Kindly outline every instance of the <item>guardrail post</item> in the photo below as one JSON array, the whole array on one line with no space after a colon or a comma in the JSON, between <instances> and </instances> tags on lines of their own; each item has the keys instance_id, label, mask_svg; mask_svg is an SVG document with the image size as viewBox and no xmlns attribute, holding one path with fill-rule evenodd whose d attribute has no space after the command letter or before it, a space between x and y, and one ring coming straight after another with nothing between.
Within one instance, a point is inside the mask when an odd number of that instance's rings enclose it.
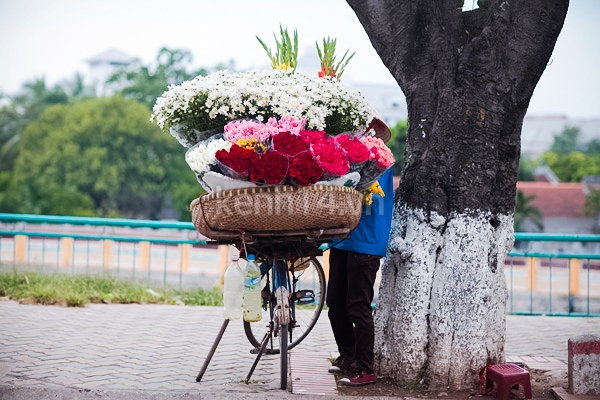
<instances>
[{"instance_id":1,"label":"guardrail post","mask_svg":"<svg viewBox=\"0 0 600 400\"><path fill-rule=\"evenodd\" d=\"M15 235L15 260L16 262L20 262L22 263L26 261L27 245L28 241L28 237L24 235Z\"/></svg>"},{"instance_id":2,"label":"guardrail post","mask_svg":"<svg viewBox=\"0 0 600 400\"><path fill-rule=\"evenodd\" d=\"M538 274L537 267L539 262L538 258L531 257L527 259L527 268L526 272L527 282L527 287L529 291L534 291L537 286L537 272Z\"/></svg>"},{"instance_id":3,"label":"guardrail post","mask_svg":"<svg viewBox=\"0 0 600 400\"><path fill-rule=\"evenodd\" d=\"M63 237L62 239L61 237L62 260L62 266L67 267L71 266L72 262L73 251L74 243L74 239L69 237Z\"/></svg>"},{"instance_id":4,"label":"guardrail post","mask_svg":"<svg viewBox=\"0 0 600 400\"><path fill-rule=\"evenodd\" d=\"M103 267L110 267L111 265L111 241L109 240L104 240L103 243Z\"/></svg>"},{"instance_id":5,"label":"guardrail post","mask_svg":"<svg viewBox=\"0 0 600 400\"><path fill-rule=\"evenodd\" d=\"M145 269L149 269L150 253L150 242L140 242L140 264L141 268Z\"/></svg>"},{"instance_id":6,"label":"guardrail post","mask_svg":"<svg viewBox=\"0 0 600 400\"><path fill-rule=\"evenodd\" d=\"M569 261L570 290L570 295L577 295L579 290L580 272L580 259L570 258Z\"/></svg>"},{"instance_id":7,"label":"guardrail post","mask_svg":"<svg viewBox=\"0 0 600 400\"><path fill-rule=\"evenodd\" d=\"M191 245L189 244L181 244L181 271L184 272L188 272L189 268L189 260Z\"/></svg>"}]
</instances>

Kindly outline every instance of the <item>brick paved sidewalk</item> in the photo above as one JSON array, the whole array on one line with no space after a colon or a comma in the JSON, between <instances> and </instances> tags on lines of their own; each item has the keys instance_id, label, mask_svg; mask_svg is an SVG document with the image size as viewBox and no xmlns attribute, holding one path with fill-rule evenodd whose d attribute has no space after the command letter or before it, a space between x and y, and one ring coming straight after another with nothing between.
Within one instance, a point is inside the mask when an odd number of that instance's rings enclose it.
<instances>
[{"instance_id":1,"label":"brick paved sidewalk","mask_svg":"<svg viewBox=\"0 0 600 400\"><path fill-rule=\"evenodd\" d=\"M52 306L22 305L12 301L0 301L0 388L14 387L40 391L66 389L115 391L129 394L132 399L140 393L155 391L173 394L190 394L213 398L217 397L278 398L284 396L303 397L279 390L279 355L263 355L248 385L243 383L255 359L244 333L241 321L231 321L201 382L194 382L223 322L221 307L185 307L154 305L90 305L85 308L68 308ZM557 380L566 379L567 339L577 335L600 332L600 319L584 318L507 316L506 354L510 361L523 361L531 367L553 372ZM337 355L326 313L322 313L316 327L301 344L291 350L292 388L298 394L322 393L335 394L335 382L332 375L322 374L325 380L318 385L306 380L306 360L315 367L307 372L315 376L315 368L326 367L328 356Z\"/></svg>"}]
</instances>

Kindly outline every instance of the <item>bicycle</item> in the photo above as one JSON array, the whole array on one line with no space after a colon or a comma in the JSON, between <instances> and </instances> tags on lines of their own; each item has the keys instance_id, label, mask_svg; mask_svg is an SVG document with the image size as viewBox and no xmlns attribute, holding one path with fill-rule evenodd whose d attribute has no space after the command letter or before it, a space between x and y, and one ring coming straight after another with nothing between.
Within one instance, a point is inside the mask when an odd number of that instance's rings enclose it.
<instances>
[{"instance_id":1,"label":"bicycle","mask_svg":"<svg viewBox=\"0 0 600 400\"><path fill-rule=\"evenodd\" d=\"M254 254L261 265L262 283L263 318L258 322L243 322L246 336L253 347L251 352L257 356L245 382L248 383L255 368L263 354L280 354L280 389L287 390L288 372L288 351L304 340L316 324L324 304L326 289L325 273L317 258L324 251L323 244L346 236L351 232L347 229L331 229L327 230L294 232L265 232L241 233L241 240L218 240L217 244L227 244L235 246L241 252L240 257L246 258L248 254Z\"/></svg>"}]
</instances>

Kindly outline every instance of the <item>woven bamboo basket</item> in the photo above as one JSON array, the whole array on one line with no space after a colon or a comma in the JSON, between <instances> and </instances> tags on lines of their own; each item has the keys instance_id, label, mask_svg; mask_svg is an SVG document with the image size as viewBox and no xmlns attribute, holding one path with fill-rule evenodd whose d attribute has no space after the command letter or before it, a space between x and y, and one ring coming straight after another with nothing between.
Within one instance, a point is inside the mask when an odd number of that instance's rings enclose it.
<instances>
[{"instance_id":1,"label":"woven bamboo basket","mask_svg":"<svg viewBox=\"0 0 600 400\"><path fill-rule=\"evenodd\" d=\"M353 189L341 186L313 185L306 187L283 186L237 189L228 190L204 195L192 201L190 207L194 226L200 233L209 238L218 239L218 231L236 232L293 231L340 228L354 229L359 223L362 210L363 194Z\"/></svg>"}]
</instances>

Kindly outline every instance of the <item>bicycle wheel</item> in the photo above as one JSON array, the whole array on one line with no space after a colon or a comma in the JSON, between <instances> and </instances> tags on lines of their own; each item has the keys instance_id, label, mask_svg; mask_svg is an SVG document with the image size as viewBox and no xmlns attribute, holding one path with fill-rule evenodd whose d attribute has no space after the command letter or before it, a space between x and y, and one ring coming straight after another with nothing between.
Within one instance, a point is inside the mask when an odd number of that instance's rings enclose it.
<instances>
[{"instance_id":1,"label":"bicycle wheel","mask_svg":"<svg viewBox=\"0 0 600 400\"><path fill-rule=\"evenodd\" d=\"M280 325L279 337L280 351L280 387L283 391L287 389L288 369L288 324Z\"/></svg>"},{"instance_id":2,"label":"bicycle wheel","mask_svg":"<svg viewBox=\"0 0 600 400\"><path fill-rule=\"evenodd\" d=\"M326 285L324 272L320 263L315 257L307 261L306 267L289 273L289 278L292 294L291 310L292 316L288 331L288 349L292 349L302 341L314 327L322 310L325 299ZM251 323L244 321L244 329L249 342L256 348L260 347L260 342L268 328L272 315L271 307L267 307L267 311L263 310L263 320ZM271 354L279 353L279 341L271 340L265 351ZM263 277L263 287L267 281L266 273ZM302 294L307 294L303 298L296 297Z\"/></svg>"}]
</instances>

